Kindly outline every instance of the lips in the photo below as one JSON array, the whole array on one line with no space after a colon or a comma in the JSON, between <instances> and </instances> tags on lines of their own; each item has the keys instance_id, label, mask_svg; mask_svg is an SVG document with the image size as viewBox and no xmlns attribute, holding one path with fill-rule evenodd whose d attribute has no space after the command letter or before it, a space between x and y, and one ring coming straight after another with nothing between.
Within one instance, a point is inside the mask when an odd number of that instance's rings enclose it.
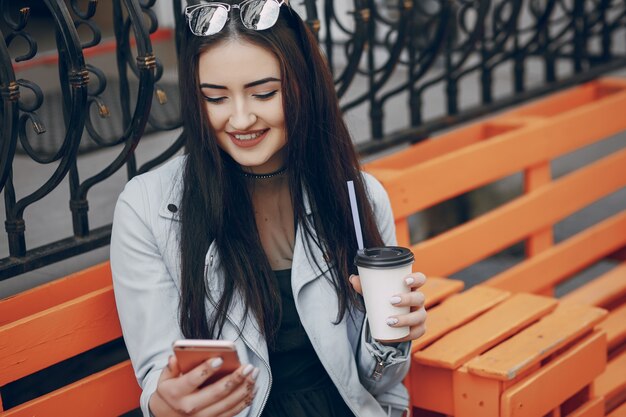
<instances>
[{"instance_id":1,"label":"lips","mask_svg":"<svg viewBox=\"0 0 626 417\"><path fill-rule=\"evenodd\" d=\"M239 147L246 148L253 147L260 143L267 135L270 129L266 129L257 131L249 132L227 132L228 135L232 142ZM256 138L252 138L238 139L237 136L243 137L257 135L255 134L259 134Z\"/></svg>"}]
</instances>

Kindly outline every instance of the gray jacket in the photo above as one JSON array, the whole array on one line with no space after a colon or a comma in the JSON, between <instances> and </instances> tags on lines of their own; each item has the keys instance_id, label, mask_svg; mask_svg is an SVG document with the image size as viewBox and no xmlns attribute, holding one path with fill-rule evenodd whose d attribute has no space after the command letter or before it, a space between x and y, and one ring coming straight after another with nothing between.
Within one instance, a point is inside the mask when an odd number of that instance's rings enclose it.
<instances>
[{"instance_id":1,"label":"gray jacket","mask_svg":"<svg viewBox=\"0 0 626 417\"><path fill-rule=\"evenodd\" d=\"M117 203L113 225L110 257L116 301L125 341L139 383L142 388L141 407L144 415L148 416L148 400L156 388L159 375L171 354L173 341L183 338L179 325L180 266L178 237L179 229L178 208L180 204L182 169L186 158L178 157L156 170L129 180ZM339 324L334 324L338 308L336 294L327 279L319 279L330 269L321 252L314 246L312 253L307 249L302 230L298 227L292 263L292 286L297 309L303 325L318 356L349 408L359 417L400 416L408 404L407 391L401 383L409 368L410 343L403 343L397 348L382 345L370 339L366 318L358 311L351 319L347 313ZM223 332L223 339L235 341L241 362L251 364L260 369L257 384L259 391L251 406L238 416L259 416L268 397L272 381L266 343L253 317L244 317L241 300L234 297ZM395 229L390 204L382 185L370 175L364 174L368 192L383 239L387 245L395 244ZM205 256L205 270L210 294L220 294L224 279L216 246L212 243ZM212 304L207 302L208 315L212 315ZM309 203L305 201L307 215L311 214Z\"/></svg>"}]
</instances>

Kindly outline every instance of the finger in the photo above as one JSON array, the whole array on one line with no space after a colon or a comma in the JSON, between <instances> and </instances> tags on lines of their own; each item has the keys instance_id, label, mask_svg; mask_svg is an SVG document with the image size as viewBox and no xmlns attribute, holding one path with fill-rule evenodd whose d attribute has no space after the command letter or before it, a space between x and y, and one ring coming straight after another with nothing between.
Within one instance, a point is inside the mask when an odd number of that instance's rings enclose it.
<instances>
[{"instance_id":1,"label":"finger","mask_svg":"<svg viewBox=\"0 0 626 417\"><path fill-rule=\"evenodd\" d=\"M410 274L405 277L405 284L409 287L413 289L415 289L421 287L426 281L426 277L423 273L419 272L415 272Z\"/></svg>"},{"instance_id":2,"label":"finger","mask_svg":"<svg viewBox=\"0 0 626 417\"><path fill-rule=\"evenodd\" d=\"M357 293L362 294L362 290L360 278L358 275L352 274L351 276L350 274L349 280L354 289Z\"/></svg>"},{"instance_id":3,"label":"finger","mask_svg":"<svg viewBox=\"0 0 626 417\"><path fill-rule=\"evenodd\" d=\"M256 393L256 389L251 393L247 394L243 399L233 405L233 407L219 415L218 417L233 417L237 415L247 408L253 403Z\"/></svg>"},{"instance_id":4,"label":"finger","mask_svg":"<svg viewBox=\"0 0 626 417\"><path fill-rule=\"evenodd\" d=\"M191 393L197 390L203 383L220 369L223 364L223 359L220 357L207 360L185 374L181 375L181 381L186 387L185 393Z\"/></svg>"},{"instance_id":5,"label":"finger","mask_svg":"<svg viewBox=\"0 0 626 417\"><path fill-rule=\"evenodd\" d=\"M240 409L242 410L250 404L255 394L255 381L259 373L258 369L248 365L230 375L221 379L217 382L208 387L204 388L195 395L199 405L198 409L202 409L206 414L211 416L220 415L236 415Z\"/></svg>"},{"instance_id":6,"label":"finger","mask_svg":"<svg viewBox=\"0 0 626 417\"><path fill-rule=\"evenodd\" d=\"M257 389L253 382L250 386L248 383L243 383L238 389L234 391L228 396L211 408L211 413L215 412L221 417L231 417L236 415L252 404L257 393Z\"/></svg>"},{"instance_id":7,"label":"finger","mask_svg":"<svg viewBox=\"0 0 626 417\"><path fill-rule=\"evenodd\" d=\"M159 381L162 381L174 378L180 375L180 372L177 360L173 355L169 355L168 361L166 365L163 369L159 378Z\"/></svg>"},{"instance_id":8,"label":"finger","mask_svg":"<svg viewBox=\"0 0 626 417\"><path fill-rule=\"evenodd\" d=\"M423 292L417 291L396 295L390 298L389 302L393 305L397 307L411 307L416 310L422 308L425 302L425 296Z\"/></svg>"},{"instance_id":9,"label":"finger","mask_svg":"<svg viewBox=\"0 0 626 417\"><path fill-rule=\"evenodd\" d=\"M387 319L387 324L391 327L410 327L423 326L426 320L427 316L426 310L422 307L417 310L404 315L392 316Z\"/></svg>"}]
</instances>

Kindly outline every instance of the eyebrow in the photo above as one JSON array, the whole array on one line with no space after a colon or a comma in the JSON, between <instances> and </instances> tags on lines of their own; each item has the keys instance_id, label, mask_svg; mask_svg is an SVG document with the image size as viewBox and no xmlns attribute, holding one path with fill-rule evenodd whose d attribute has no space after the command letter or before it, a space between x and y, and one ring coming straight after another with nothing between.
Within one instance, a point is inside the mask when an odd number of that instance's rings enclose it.
<instances>
[{"instance_id":1,"label":"eyebrow","mask_svg":"<svg viewBox=\"0 0 626 417\"><path fill-rule=\"evenodd\" d=\"M276 81L280 81L282 80L272 77L269 77L248 83L244 85L244 89L250 88L270 82ZM206 83L203 83L199 86L203 88L224 89L228 89L226 88L228 87L219 85Z\"/></svg>"}]
</instances>

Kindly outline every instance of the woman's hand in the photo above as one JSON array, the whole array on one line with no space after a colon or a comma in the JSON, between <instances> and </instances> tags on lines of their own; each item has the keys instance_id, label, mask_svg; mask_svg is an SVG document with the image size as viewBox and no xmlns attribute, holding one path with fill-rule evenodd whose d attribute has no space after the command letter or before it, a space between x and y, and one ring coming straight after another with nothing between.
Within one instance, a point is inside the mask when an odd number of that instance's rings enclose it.
<instances>
[{"instance_id":1,"label":"woman's hand","mask_svg":"<svg viewBox=\"0 0 626 417\"><path fill-rule=\"evenodd\" d=\"M207 361L185 374L181 374L176 358L172 355L168 361L168 366L163 369L159 379L156 391L151 397L149 403L150 410L155 417L177 417L182 416L205 417L227 417L234 416L250 405L256 393L255 384L259 371L251 365L242 366L232 373L207 386L200 388L202 384L218 370L222 364L222 358L215 358Z\"/></svg>"},{"instance_id":2,"label":"woman's hand","mask_svg":"<svg viewBox=\"0 0 626 417\"><path fill-rule=\"evenodd\" d=\"M407 275L404 279L405 283L411 290L411 292L394 296L389 302L398 307L404 307L409 306L411 311L409 314L389 317L387 323L392 327L400 327L409 326L410 331L407 337L389 342L386 344L397 344L397 343L416 339L422 336L425 332L425 328L426 312L424 307L425 297L423 293L417 290L425 283L426 279L424 274L418 272ZM354 289L360 294L362 294L362 289L359 275L351 275L349 279Z\"/></svg>"}]
</instances>

